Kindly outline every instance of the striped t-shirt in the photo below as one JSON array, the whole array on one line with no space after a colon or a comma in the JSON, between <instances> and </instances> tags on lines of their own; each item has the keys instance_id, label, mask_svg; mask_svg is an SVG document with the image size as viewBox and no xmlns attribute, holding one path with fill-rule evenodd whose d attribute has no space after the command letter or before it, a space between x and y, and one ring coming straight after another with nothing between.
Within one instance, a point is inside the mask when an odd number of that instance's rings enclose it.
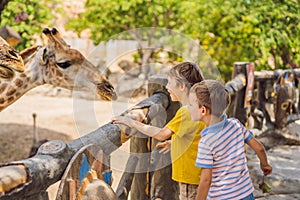
<instances>
[{"instance_id":1,"label":"striped t-shirt","mask_svg":"<svg viewBox=\"0 0 300 200\"><path fill-rule=\"evenodd\" d=\"M198 145L198 152L196 162L196 166L203 168L212 168L212 181L208 195L208 199L241 199L251 194L254 190L247 166L246 156L244 148L244 144L250 140L253 136L238 120L231 118L229 120L225 114L224 119L220 122L204 129L201 133L201 139Z\"/></svg>"}]
</instances>

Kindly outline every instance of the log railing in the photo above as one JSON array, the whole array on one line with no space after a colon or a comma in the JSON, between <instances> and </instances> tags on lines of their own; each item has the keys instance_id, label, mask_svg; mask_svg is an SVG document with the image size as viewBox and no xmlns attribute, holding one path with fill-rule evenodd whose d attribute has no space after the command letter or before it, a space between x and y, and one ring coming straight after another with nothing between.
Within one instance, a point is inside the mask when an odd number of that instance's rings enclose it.
<instances>
[{"instance_id":1,"label":"log railing","mask_svg":"<svg viewBox=\"0 0 300 200\"><path fill-rule=\"evenodd\" d=\"M101 148L104 154L108 155L110 154L122 145L121 140L121 131L122 127L109 123L108 123L94 131L69 143L58 140L50 141L42 145L35 156L27 159L3 164L0 165L0 200L10 200L27 199L29 200L48 199L46 189L55 182L59 181L63 174L69 161L76 152L80 150L83 146L91 144L95 145ZM170 102L169 97L161 84L166 79L158 77L156 82L153 82L152 86L155 91L149 98L145 99L132 108L148 108L149 113L147 113L149 122L151 122L151 116L155 116L155 113L164 113ZM129 110L123 113L124 116Z\"/></svg>"}]
</instances>

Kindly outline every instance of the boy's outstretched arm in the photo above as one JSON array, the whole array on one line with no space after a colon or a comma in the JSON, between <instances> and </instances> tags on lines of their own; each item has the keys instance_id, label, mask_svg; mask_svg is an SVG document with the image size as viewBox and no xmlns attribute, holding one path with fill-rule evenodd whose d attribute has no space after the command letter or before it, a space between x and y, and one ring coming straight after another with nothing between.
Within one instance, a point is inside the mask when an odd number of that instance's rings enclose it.
<instances>
[{"instance_id":1,"label":"boy's outstretched arm","mask_svg":"<svg viewBox=\"0 0 300 200\"><path fill-rule=\"evenodd\" d=\"M210 168L202 168L201 171L201 176L199 186L198 185L196 200L206 200L208 194L212 179L212 169Z\"/></svg>"},{"instance_id":2,"label":"boy's outstretched arm","mask_svg":"<svg viewBox=\"0 0 300 200\"><path fill-rule=\"evenodd\" d=\"M140 132L150 137L152 137L158 140L162 141L169 138L173 133L171 130L165 127L163 128L147 125L143 123L126 116L115 116L117 117L113 117L112 122L115 124L124 124L132 128L134 128L138 130Z\"/></svg>"},{"instance_id":3,"label":"boy's outstretched arm","mask_svg":"<svg viewBox=\"0 0 300 200\"><path fill-rule=\"evenodd\" d=\"M267 155L264 147L256 138L252 137L247 143L255 152L257 155L260 161L260 166L262 171L265 176L272 173L272 168L269 164L267 159Z\"/></svg>"}]
</instances>

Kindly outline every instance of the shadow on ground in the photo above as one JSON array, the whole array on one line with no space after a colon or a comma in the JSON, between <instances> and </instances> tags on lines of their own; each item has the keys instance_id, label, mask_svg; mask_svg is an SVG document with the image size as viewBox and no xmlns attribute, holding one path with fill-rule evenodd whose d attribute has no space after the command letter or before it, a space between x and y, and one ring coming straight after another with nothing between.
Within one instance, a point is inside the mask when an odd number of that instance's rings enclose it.
<instances>
[{"instance_id":1,"label":"shadow on ground","mask_svg":"<svg viewBox=\"0 0 300 200\"><path fill-rule=\"evenodd\" d=\"M33 144L33 126L19 124L9 123L7 124L0 124L0 139L1 137L0 144L0 163L5 163L13 161L16 161L28 158L30 150ZM72 141L67 135L51 130L43 128L37 128L38 135L40 141L45 139L50 140L62 140L66 142Z\"/></svg>"}]
</instances>

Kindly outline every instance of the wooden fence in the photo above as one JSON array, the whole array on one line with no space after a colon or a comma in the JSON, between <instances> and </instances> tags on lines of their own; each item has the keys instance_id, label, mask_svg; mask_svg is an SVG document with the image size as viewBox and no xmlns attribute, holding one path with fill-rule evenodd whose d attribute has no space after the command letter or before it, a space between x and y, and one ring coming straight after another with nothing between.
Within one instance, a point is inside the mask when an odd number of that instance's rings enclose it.
<instances>
[{"instance_id":1,"label":"wooden fence","mask_svg":"<svg viewBox=\"0 0 300 200\"><path fill-rule=\"evenodd\" d=\"M279 129L284 128L287 124L289 119L294 120L298 119L299 104L299 96L297 95L298 87L298 79L300 76L300 69L264 71L254 71L254 63L238 62L234 64L233 80L226 83L226 89L230 92L232 101L228 110L228 115L235 117L248 126L249 118L252 118L255 123L248 128L256 128L261 129L263 125L267 124ZM267 106L270 107L268 110Z\"/></svg>"}]
</instances>

